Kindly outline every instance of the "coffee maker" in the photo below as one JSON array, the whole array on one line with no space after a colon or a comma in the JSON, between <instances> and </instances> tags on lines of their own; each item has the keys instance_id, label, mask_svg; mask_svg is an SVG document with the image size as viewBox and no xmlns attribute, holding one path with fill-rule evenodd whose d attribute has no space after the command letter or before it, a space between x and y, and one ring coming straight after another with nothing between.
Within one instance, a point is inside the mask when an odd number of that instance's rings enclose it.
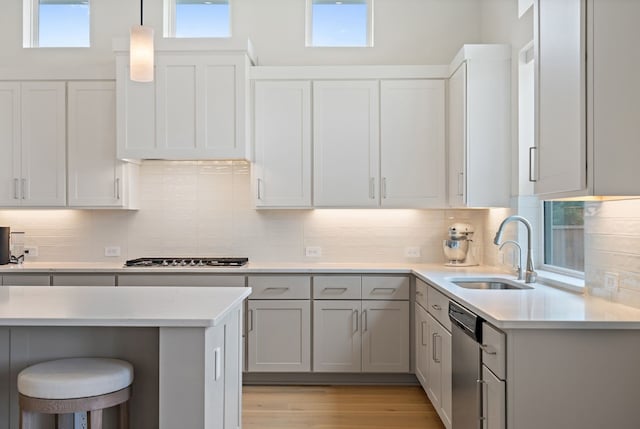
<instances>
[{"instance_id":1,"label":"coffee maker","mask_svg":"<svg viewBox=\"0 0 640 429\"><path fill-rule=\"evenodd\" d=\"M0 227L0 265L5 265L10 263L10 227Z\"/></svg>"},{"instance_id":2,"label":"coffee maker","mask_svg":"<svg viewBox=\"0 0 640 429\"><path fill-rule=\"evenodd\" d=\"M472 239L474 232L472 225L463 223L455 223L448 227L448 239L443 240L443 247L445 256L447 260L445 266L457 266L462 267L478 265L473 254L475 253L471 247Z\"/></svg>"}]
</instances>

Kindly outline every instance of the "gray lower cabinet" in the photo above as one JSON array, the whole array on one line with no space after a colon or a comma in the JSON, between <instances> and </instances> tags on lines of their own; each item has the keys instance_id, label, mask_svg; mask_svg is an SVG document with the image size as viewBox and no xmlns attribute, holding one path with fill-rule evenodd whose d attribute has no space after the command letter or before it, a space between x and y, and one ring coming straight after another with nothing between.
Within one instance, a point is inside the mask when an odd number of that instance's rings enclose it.
<instances>
[{"instance_id":1,"label":"gray lower cabinet","mask_svg":"<svg viewBox=\"0 0 640 429\"><path fill-rule=\"evenodd\" d=\"M431 314L427 314L427 327L428 333L427 342L428 346L427 359L427 372L426 383L427 387L426 391L428 396L446 428L451 428L452 392L452 341L451 333L442 326Z\"/></svg>"},{"instance_id":2,"label":"gray lower cabinet","mask_svg":"<svg viewBox=\"0 0 640 429\"><path fill-rule=\"evenodd\" d=\"M415 373L416 377L426 392L427 387L428 355L429 344L428 335L428 315L426 310L416 302L415 305L415 324L414 328L415 338Z\"/></svg>"},{"instance_id":3,"label":"gray lower cabinet","mask_svg":"<svg viewBox=\"0 0 640 429\"><path fill-rule=\"evenodd\" d=\"M249 300L248 304L247 361L247 371L252 372L307 372L311 370L310 353L311 332L310 315L310 300Z\"/></svg>"},{"instance_id":4,"label":"gray lower cabinet","mask_svg":"<svg viewBox=\"0 0 640 429\"><path fill-rule=\"evenodd\" d=\"M113 274L79 274L54 274L52 277L52 285L55 286L116 286L116 276Z\"/></svg>"},{"instance_id":5,"label":"gray lower cabinet","mask_svg":"<svg viewBox=\"0 0 640 429\"><path fill-rule=\"evenodd\" d=\"M183 274L166 273L150 274L143 274L134 273L130 274L118 274L117 281L118 286L164 286L213 287L245 287L245 276L241 275L205 274L197 274L193 273Z\"/></svg>"},{"instance_id":6,"label":"gray lower cabinet","mask_svg":"<svg viewBox=\"0 0 640 429\"><path fill-rule=\"evenodd\" d=\"M4 274L2 277L2 284L8 286L51 286L51 278L50 274Z\"/></svg>"},{"instance_id":7,"label":"gray lower cabinet","mask_svg":"<svg viewBox=\"0 0 640 429\"><path fill-rule=\"evenodd\" d=\"M489 369L484 364L482 367L482 419L482 429L505 429L506 425L506 385L505 381L501 380Z\"/></svg>"}]
</instances>

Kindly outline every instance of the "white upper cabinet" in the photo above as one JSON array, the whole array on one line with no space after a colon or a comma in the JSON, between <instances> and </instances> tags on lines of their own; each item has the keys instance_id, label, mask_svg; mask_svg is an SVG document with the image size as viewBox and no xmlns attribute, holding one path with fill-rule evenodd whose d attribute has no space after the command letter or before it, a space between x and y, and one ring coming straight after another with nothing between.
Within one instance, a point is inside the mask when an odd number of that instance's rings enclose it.
<instances>
[{"instance_id":1,"label":"white upper cabinet","mask_svg":"<svg viewBox=\"0 0 640 429\"><path fill-rule=\"evenodd\" d=\"M256 81L254 85L254 121L255 161L253 169L255 203L257 207L311 207L311 81Z\"/></svg>"},{"instance_id":2,"label":"white upper cabinet","mask_svg":"<svg viewBox=\"0 0 640 429\"><path fill-rule=\"evenodd\" d=\"M120 159L144 159L151 158L174 159L249 159L250 155L246 136L248 84L247 74L250 61L246 51L234 50L223 52L186 45L177 51L173 45L184 40L165 41L156 50L156 62L155 79L153 83L136 83L129 79L129 57L126 51L117 51L117 89L118 149L117 154Z\"/></svg>"},{"instance_id":3,"label":"white upper cabinet","mask_svg":"<svg viewBox=\"0 0 640 429\"><path fill-rule=\"evenodd\" d=\"M445 85L443 80L390 80L381 82L381 205L385 207L444 207L445 201Z\"/></svg>"},{"instance_id":4,"label":"white upper cabinet","mask_svg":"<svg viewBox=\"0 0 640 429\"><path fill-rule=\"evenodd\" d=\"M64 206L66 202L66 128L65 99L66 95L64 82L42 82L4 83L0 84L0 108L2 115L0 122L0 146L4 152L1 178L3 182L0 195L0 204L4 206L36 206L55 207Z\"/></svg>"},{"instance_id":5,"label":"white upper cabinet","mask_svg":"<svg viewBox=\"0 0 640 429\"><path fill-rule=\"evenodd\" d=\"M536 193L548 198L592 196L640 196L640 171L637 167L637 160L640 156L640 147L637 143L637 136L640 131L640 107L637 102L640 97L640 83L637 78L640 56L637 47L640 31L635 18L640 15L640 2L623 0L568 0L561 2L550 0L535 0L536 78L537 116L535 160L532 173Z\"/></svg>"},{"instance_id":6,"label":"white upper cabinet","mask_svg":"<svg viewBox=\"0 0 640 429\"><path fill-rule=\"evenodd\" d=\"M448 181L449 205L453 207L508 207L511 194L511 133L510 62L511 48L507 45L464 45L450 66L451 74L449 82L449 166Z\"/></svg>"},{"instance_id":7,"label":"white upper cabinet","mask_svg":"<svg viewBox=\"0 0 640 429\"><path fill-rule=\"evenodd\" d=\"M379 81L367 80L357 81L315 81L313 85L314 95L313 109L314 165L314 205L318 207L376 207L379 203Z\"/></svg>"},{"instance_id":8,"label":"white upper cabinet","mask_svg":"<svg viewBox=\"0 0 640 429\"><path fill-rule=\"evenodd\" d=\"M68 83L68 174L69 206L92 207L124 207L135 206L130 188L137 171L137 166L118 161L116 157L116 107L115 81L93 82L82 81Z\"/></svg>"}]
</instances>

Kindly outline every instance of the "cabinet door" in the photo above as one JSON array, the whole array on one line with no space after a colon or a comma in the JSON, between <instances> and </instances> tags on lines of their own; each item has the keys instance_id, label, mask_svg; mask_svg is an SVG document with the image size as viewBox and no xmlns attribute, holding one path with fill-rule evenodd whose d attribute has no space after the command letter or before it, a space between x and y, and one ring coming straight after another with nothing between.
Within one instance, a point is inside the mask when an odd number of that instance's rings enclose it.
<instances>
[{"instance_id":1,"label":"cabinet door","mask_svg":"<svg viewBox=\"0 0 640 429\"><path fill-rule=\"evenodd\" d=\"M410 80L406 81L382 81L381 86L381 205L387 207L444 207L446 197L445 191L445 85L443 80Z\"/></svg>"},{"instance_id":2,"label":"cabinet door","mask_svg":"<svg viewBox=\"0 0 640 429\"><path fill-rule=\"evenodd\" d=\"M383 372L387 373L396 372L409 372L410 351L409 338L409 301L362 301L362 372Z\"/></svg>"},{"instance_id":3,"label":"cabinet door","mask_svg":"<svg viewBox=\"0 0 640 429\"><path fill-rule=\"evenodd\" d=\"M506 425L506 395L505 382L497 378L488 368L482 365L482 379L483 383L482 404L483 429L505 429Z\"/></svg>"},{"instance_id":4,"label":"cabinet door","mask_svg":"<svg viewBox=\"0 0 640 429\"><path fill-rule=\"evenodd\" d=\"M114 207L122 206L123 197L122 180L122 164L116 159L115 110L115 82L69 82L68 87L68 174L69 206L85 206Z\"/></svg>"},{"instance_id":5,"label":"cabinet door","mask_svg":"<svg viewBox=\"0 0 640 429\"><path fill-rule=\"evenodd\" d=\"M466 83L466 63L462 63L461 65L451 77L449 81L449 138L448 201L450 206L455 207L463 207L465 204L466 178L466 159L465 159L467 140Z\"/></svg>"},{"instance_id":6,"label":"cabinet door","mask_svg":"<svg viewBox=\"0 0 640 429\"><path fill-rule=\"evenodd\" d=\"M311 203L311 99L310 81L263 82L257 81L254 90L254 124L255 146L254 182L257 207L309 207Z\"/></svg>"},{"instance_id":7,"label":"cabinet door","mask_svg":"<svg viewBox=\"0 0 640 429\"><path fill-rule=\"evenodd\" d=\"M64 206L66 202L66 98L65 83L55 82L26 82L21 84L21 109L22 131L21 149L22 153L21 161L22 183L24 195L23 205L36 206Z\"/></svg>"},{"instance_id":8,"label":"cabinet door","mask_svg":"<svg viewBox=\"0 0 640 429\"><path fill-rule=\"evenodd\" d=\"M2 284L6 286L51 286L51 276L48 274L4 274L2 277Z\"/></svg>"},{"instance_id":9,"label":"cabinet door","mask_svg":"<svg viewBox=\"0 0 640 429\"><path fill-rule=\"evenodd\" d=\"M361 362L361 330L360 315L361 305L360 301L326 301L314 301L314 339L314 372L360 372L362 367Z\"/></svg>"},{"instance_id":10,"label":"cabinet door","mask_svg":"<svg viewBox=\"0 0 640 429\"><path fill-rule=\"evenodd\" d=\"M416 302L415 307L415 373L418 380L425 390L427 389L428 352L429 346L428 331L427 312Z\"/></svg>"},{"instance_id":11,"label":"cabinet door","mask_svg":"<svg viewBox=\"0 0 640 429\"><path fill-rule=\"evenodd\" d=\"M535 22L534 26L536 45L536 94L537 134L536 139L537 181L534 186L536 194L556 193L578 191L586 188L586 80L585 66L586 20L585 16L586 0L536 0Z\"/></svg>"},{"instance_id":12,"label":"cabinet door","mask_svg":"<svg viewBox=\"0 0 640 429\"><path fill-rule=\"evenodd\" d=\"M310 304L308 300L290 301L249 300L248 307L248 372L306 372L310 370Z\"/></svg>"},{"instance_id":13,"label":"cabinet door","mask_svg":"<svg viewBox=\"0 0 640 429\"><path fill-rule=\"evenodd\" d=\"M447 428L451 428L452 402L452 353L451 334L430 315L427 315L427 321L429 336L428 346L427 393L440 417Z\"/></svg>"},{"instance_id":14,"label":"cabinet door","mask_svg":"<svg viewBox=\"0 0 640 429\"><path fill-rule=\"evenodd\" d=\"M0 149L2 152L2 157L0 157L0 206L16 206L20 204L21 195L20 192L20 162L21 157L20 152L21 131L20 108L20 84L15 82L0 82Z\"/></svg>"},{"instance_id":15,"label":"cabinet door","mask_svg":"<svg viewBox=\"0 0 640 429\"><path fill-rule=\"evenodd\" d=\"M376 207L379 201L379 93L377 81L316 81L313 86L314 92L313 114L314 122L314 205L321 207Z\"/></svg>"}]
</instances>

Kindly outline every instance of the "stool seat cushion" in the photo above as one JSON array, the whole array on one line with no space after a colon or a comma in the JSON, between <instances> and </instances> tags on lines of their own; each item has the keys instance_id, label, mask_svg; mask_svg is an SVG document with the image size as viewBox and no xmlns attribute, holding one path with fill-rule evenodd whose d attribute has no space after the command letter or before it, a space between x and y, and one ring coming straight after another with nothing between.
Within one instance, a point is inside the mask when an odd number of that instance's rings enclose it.
<instances>
[{"instance_id":1,"label":"stool seat cushion","mask_svg":"<svg viewBox=\"0 0 640 429\"><path fill-rule=\"evenodd\" d=\"M50 399L68 399L81 398L108 394L125 388L132 383L134 374L132 365L124 360L102 358L70 358L43 362L23 369L18 376L18 390L22 395L35 398Z\"/></svg>"}]
</instances>

